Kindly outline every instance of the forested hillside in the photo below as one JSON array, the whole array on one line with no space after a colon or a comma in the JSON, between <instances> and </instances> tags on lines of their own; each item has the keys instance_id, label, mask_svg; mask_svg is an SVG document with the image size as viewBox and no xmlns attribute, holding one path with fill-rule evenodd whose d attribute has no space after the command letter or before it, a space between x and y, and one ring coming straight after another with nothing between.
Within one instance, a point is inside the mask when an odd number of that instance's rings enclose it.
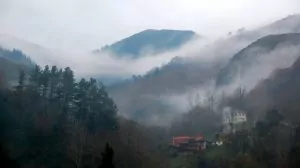
<instances>
[{"instance_id":1,"label":"forested hillside","mask_svg":"<svg viewBox=\"0 0 300 168\"><path fill-rule=\"evenodd\" d=\"M133 79L113 85L108 87L108 91L117 104L121 111L121 114L128 116L130 118L143 123L153 125L153 123L170 123L167 121L172 120L172 116L179 111L176 107L172 108L168 102L164 101L162 97L174 94L181 94L186 92L191 88L197 87L204 84L208 81L214 78L219 71L222 63L222 60L214 62L199 62L186 59L175 58L163 67L156 68L144 75L140 76L134 76Z\"/></svg>"},{"instance_id":2,"label":"forested hillside","mask_svg":"<svg viewBox=\"0 0 300 168\"><path fill-rule=\"evenodd\" d=\"M113 164L117 167L154 167L164 167L163 153L157 151L157 145L160 141L151 141L152 136L160 135L155 131L150 135L147 129L132 122L117 116L118 111L116 105L106 92L104 86L93 79L87 80L83 79L75 81L73 72L70 68L60 69L54 66L50 68L47 66L42 70L37 65L29 75L21 71L17 85L11 89L1 88L0 93L1 123L1 151L5 156L9 160L19 167L98 167L103 163L101 154L107 142L113 147L114 153L114 159ZM1 167L5 166L6 162L3 162ZM0 85L3 86L3 78Z\"/></svg>"},{"instance_id":3,"label":"forested hillside","mask_svg":"<svg viewBox=\"0 0 300 168\"><path fill-rule=\"evenodd\" d=\"M23 54L21 51L14 49L12 51L0 48L0 73L4 81L4 78L7 82L7 84L10 83L16 83L20 72L23 71L28 72L34 67L34 63L30 60L30 58Z\"/></svg>"},{"instance_id":4,"label":"forested hillside","mask_svg":"<svg viewBox=\"0 0 300 168\"><path fill-rule=\"evenodd\" d=\"M108 91L111 95L120 109L120 113L128 117L143 123L168 123L164 122L174 116L173 114L183 112L181 107L189 101L186 97L192 92L201 92L201 99L206 97L202 92L218 92L221 87L221 92L232 92L240 87L246 88L249 90L253 89L260 80L265 79L276 69L289 67L297 58L300 53L299 46L299 33L300 15L291 15L284 18L253 30L241 29L204 46L199 45L193 56L185 58L184 55L174 56L174 58L166 64L155 68L143 75L135 75L130 79L108 87ZM177 103L167 98L181 97L180 102L186 103ZM214 86L216 82L216 91L210 91Z\"/></svg>"},{"instance_id":5,"label":"forested hillside","mask_svg":"<svg viewBox=\"0 0 300 168\"><path fill-rule=\"evenodd\" d=\"M223 134L219 113L212 108L196 107L176 120L170 128L146 127L118 116L118 110L114 102L107 94L104 86L93 79L87 80L83 79L75 81L73 71L69 68L61 69L46 66L42 69L37 66L29 75L21 71L17 85L11 89L1 87L0 94L1 123L0 127L1 145L1 167L61 167L66 168L70 167L109 168L113 167L130 168L148 167L177 168L182 166L190 168L225 168L232 167L236 168L277 167L285 167L296 168L299 164L299 128L296 122L285 117L285 113L290 111L267 110L263 118L259 119L254 125L235 133ZM209 146L203 151L187 154L179 154L168 148L171 137L185 134L190 135L196 135L201 133L210 141L223 141L223 146ZM297 61L291 69L282 71L289 76L295 73L299 63Z\"/></svg>"},{"instance_id":6,"label":"forested hillside","mask_svg":"<svg viewBox=\"0 0 300 168\"><path fill-rule=\"evenodd\" d=\"M263 81L254 89L248 94L245 101L248 102L248 108L253 110L258 114L263 111L267 108L273 107L283 112L284 116L294 123L299 123L299 109L300 109L298 101L299 99L299 82L300 78L299 74L300 62L300 58L293 64L293 66L285 69L281 69L274 72L270 78Z\"/></svg>"},{"instance_id":7,"label":"forested hillside","mask_svg":"<svg viewBox=\"0 0 300 168\"><path fill-rule=\"evenodd\" d=\"M300 43L300 33L290 33L288 34L282 34L265 36L265 37L259 39L240 51L236 54L230 59L228 64L224 67L218 75L216 82L217 86L228 85L232 84L237 80L246 80L244 76L252 69L250 68L257 69L263 69L260 71L264 71L269 67L266 65L271 64L269 68L278 66L278 64L283 64L283 62L278 61L279 63L275 62L283 58L281 57L285 57L286 62L290 62L293 63L296 59L298 55L297 55L300 51L296 49L298 48ZM288 54L286 50L291 50ZM259 66L262 65L262 67Z\"/></svg>"},{"instance_id":8,"label":"forested hillside","mask_svg":"<svg viewBox=\"0 0 300 168\"><path fill-rule=\"evenodd\" d=\"M111 52L118 57L140 58L144 55L150 54L150 55L177 49L185 44L190 41L196 38L201 38L196 33L192 31L178 30L161 30L149 29L135 34L131 36L121 40L108 46L103 47L101 50L97 50L94 52L106 51Z\"/></svg>"}]
</instances>

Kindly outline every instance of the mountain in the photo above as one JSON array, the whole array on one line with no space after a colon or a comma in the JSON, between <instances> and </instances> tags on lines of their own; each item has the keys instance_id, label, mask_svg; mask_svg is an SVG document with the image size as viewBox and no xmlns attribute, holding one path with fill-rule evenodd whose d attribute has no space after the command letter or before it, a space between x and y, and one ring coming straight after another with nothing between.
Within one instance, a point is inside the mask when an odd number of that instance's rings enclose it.
<instances>
[{"instance_id":1,"label":"mountain","mask_svg":"<svg viewBox=\"0 0 300 168\"><path fill-rule=\"evenodd\" d=\"M0 47L4 49L11 50L15 50L13 49L20 50L21 50L23 54L29 55L31 60L39 65L43 66L47 64L60 65L60 61L59 60L53 61L54 60L53 58L56 54L51 50L44 47L16 37L4 34L0 34Z\"/></svg>"},{"instance_id":2,"label":"mountain","mask_svg":"<svg viewBox=\"0 0 300 168\"><path fill-rule=\"evenodd\" d=\"M300 107L299 103L300 97L300 72L299 74L300 68L300 56L295 63L291 67L278 70L274 72L270 78L266 79L261 82L246 96L247 108L257 115L261 116L262 113L271 108L274 108L280 111L289 120L295 123L300 123Z\"/></svg>"},{"instance_id":3,"label":"mountain","mask_svg":"<svg viewBox=\"0 0 300 168\"><path fill-rule=\"evenodd\" d=\"M257 73L252 75L260 76L265 71L271 71L282 66L289 65L293 63L296 59L300 50L298 49L300 44L300 33L291 33L289 34L270 35L259 39L240 51L236 54L230 59L228 64L221 70L217 77L216 83L218 87L219 86L228 85L233 83L236 81L244 81L246 74L252 71ZM261 72L258 71L259 68L265 68L260 70ZM265 69L269 65L270 65L269 69Z\"/></svg>"},{"instance_id":4,"label":"mountain","mask_svg":"<svg viewBox=\"0 0 300 168\"><path fill-rule=\"evenodd\" d=\"M154 68L150 71L144 75L140 76L133 76L133 79L126 82L118 83L110 87L113 90L128 91L133 90L142 94L150 94L152 95L163 94L184 93L187 89L195 87L202 84L207 81L211 79L219 72L222 62L222 60L213 62L199 62L196 60L186 58L174 57L170 62L163 66Z\"/></svg>"},{"instance_id":5,"label":"mountain","mask_svg":"<svg viewBox=\"0 0 300 168\"><path fill-rule=\"evenodd\" d=\"M200 38L196 33L192 31L174 30L158 30L150 29L138 33L114 43L111 45L103 47L102 50L111 52L117 56L122 57L138 58L144 54L154 54L178 48L185 44L189 41L195 38Z\"/></svg>"},{"instance_id":6,"label":"mountain","mask_svg":"<svg viewBox=\"0 0 300 168\"><path fill-rule=\"evenodd\" d=\"M0 47L0 57L3 58L4 58L17 64L22 64L26 66L33 67L34 65L34 64L31 59L27 56L21 51L16 49L11 50L7 50Z\"/></svg>"},{"instance_id":7,"label":"mountain","mask_svg":"<svg viewBox=\"0 0 300 168\"><path fill-rule=\"evenodd\" d=\"M29 72L34 66L35 64L25 55L20 51L15 49L11 50L7 50L0 48L0 71L1 77L10 82L10 84L12 84L16 83L20 72L21 71Z\"/></svg>"},{"instance_id":8,"label":"mountain","mask_svg":"<svg viewBox=\"0 0 300 168\"><path fill-rule=\"evenodd\" d=\"M194 53L195 57L187 59L181 59L174 54L174 59L167 64L159 68L155 68L150 72L142 76L134 76L134 78L109 87L108 91L113 98L120 109L120 113L127 117L143 123L167 123L171 118L187 109L183 108L188 101L188 94L192 91L200 92L201 96L205 98L207 90L207 85L212 86L211 79L217 79L217 86L225 86L228 84L235 89L245 84L251 90L259 81L267 78L275 69L289 67L297 59L299 51L299 34L300 15L292 15L285 18L262 27L252 30L239 29L237 32L208 44L203 47L199 46ZM238 79L239 78L238 82L231 79ZM204 94L201 94L202 90L204 90ZM175 101L172 100L175 96Z\"/></svg>"},{"instance_id":9,"label":"mountain","mask_svg":"<svg viewBox=\"0 0 300 168\"><path fill-rule=\"evenodd\" d=\"M213 52L217 52L217 56L219 56L224 57L229 59L235 54L248 46L259 39L269 35L283 34L296 33L300 33L300 14L296 15L290 15L284 18L271 23L264 26L262 26L252 30L248 30L244 28L241 28L234 32L229 32L227 36L221 38L210 44L208 45L212 48Z\"/></svg>"},{"instance_id":10,"label":"mountain","mask_svg":"<svg viewBox=\"0 0 300 168\"><path fill-rule=\"evenodd\" d=\"M222 62L222 61L198 63L197 61L176 57L165 65L159 68L155 68L146 74L141 76L134 76L131 80L113 85L107 88L109 93L115 101L120 111L120 113L139 122L146 124L169 124L175 115L174 114L182 112L185 107L180 107L180 104L175 104L168 99L178 94L184 94L189 91L190 88L195 88L204 84L215 76L219 72Z\"/></svg>"}]
</instances>

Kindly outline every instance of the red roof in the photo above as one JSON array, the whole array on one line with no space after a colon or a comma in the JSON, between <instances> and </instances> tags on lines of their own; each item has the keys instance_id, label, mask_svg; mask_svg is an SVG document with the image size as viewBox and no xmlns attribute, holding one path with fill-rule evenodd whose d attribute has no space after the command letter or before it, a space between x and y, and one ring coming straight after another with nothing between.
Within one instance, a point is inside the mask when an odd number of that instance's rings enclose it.
<instances>
[{"instance_id":1,"label":"red roof","mask_svg":"<svg viewBox=\"0 0 300 168\"><path fill-rule=\"evenodd\" d=\"M186 143L190 140L194 140L198 141L200 140L204 140L204 137L201 135L195 137L187 136L183 136L173 137L172 144L174 145L178 145L184 143Z\"/></svg>"},{"instance_id":2,"label":"red roof","mask_svg":"<svg viewBox=\"0 0 300 168\"><path fill-rule=\"evenodd\" d=\"M178 137L173 137L174 141L176 139L191 139L195 137L184 136L180 136Z\"/></svg>"}]
</instances>

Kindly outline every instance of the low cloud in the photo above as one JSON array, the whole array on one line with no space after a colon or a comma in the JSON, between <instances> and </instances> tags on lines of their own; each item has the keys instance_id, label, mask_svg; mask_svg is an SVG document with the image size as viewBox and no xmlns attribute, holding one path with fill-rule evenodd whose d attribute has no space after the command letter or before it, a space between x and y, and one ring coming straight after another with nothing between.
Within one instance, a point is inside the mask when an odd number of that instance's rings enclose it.
<instances>
[{"instance_id":1,"label":"low cloud","mask_svg":"<svg viewBox=\"0 0 300 168\"><path fill-rule=\"evenodd\" d=\"M237 75L230 84L223 87L215 87L215 80L213 79L198 87L192 88L183 94L166 95L163 100L167 102L173 106L183 112L189 111L193 107L198 105L203 106L207 106L209 97L213 95L214 102L216 106L221 100L227 96L230 96L239 88L245 89L246 93L252 90L258 84L263 80L268 78L272 75L275 70L289 68L300 56L300 45L294 46L279 45L275 49L268 53L258 54L258 58L254 60L253 59L254 63L249 68L245 68L245 72L241 75ZM261 50L256 48L255 50Z\"/></svg>"},{"instance_id":2,"label":"low cloud","mask_svg":"<svg viewBox=\"0 0 300 168\"><path fill-rule=\"evenodd\" d=\"M26 54L35 62L40 66L49 65L56 65L60 67L65 67L69 66L74 70L79 77L89 76L90 77L94 76L97 77L103 76L120 77L129 77L133 75L140 75L144 74L155 67L158 67L168 63L170 60L176 56L189 57L194 56L198 49L206 43L202 40L192 41L187 44L176 50L154 55L148 54L146 53L138 59L121 58L107 52L101 52L94 54L91 52L72 50L51 49L35 44L10 36L4 35L0 35L0 46L10 49L19 49Z\"/></svg>"}]
</instances>

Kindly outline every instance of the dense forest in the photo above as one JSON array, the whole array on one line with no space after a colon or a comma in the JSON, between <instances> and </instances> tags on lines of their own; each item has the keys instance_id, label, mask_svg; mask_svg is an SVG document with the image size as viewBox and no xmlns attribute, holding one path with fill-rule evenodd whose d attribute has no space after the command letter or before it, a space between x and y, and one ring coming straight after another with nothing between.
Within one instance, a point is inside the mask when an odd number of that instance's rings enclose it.
<instances>
[{"instance_id":1,"label":"dense forest","mask_svg":"<svg viewBox=\"0 0 300 168\"><path fill-rule=\"evenodd\" d=\"M272 78L262 82L257 88L247 94L241 87L230 97L225 97L219 105L215 105L213 94L209 100L208 106L196 106L187 112L176 117L169 126L160 127L156 126L148 126L122 117L117 106L114 101L108 94L104 85L95 79L76 79L73 71L69 68L61 69L55 66L42 68L33 64L24 54L17 50L12 51L2 50L2 58L9 62L8 66L2 68L0 78L0 149L1 167L50 168L62 167L71 168L154 168L255 168L259 167L264 168L295 168L300 166L298 159L300 155L300 129L297 114L298 105L295 97L298 90L298 82L299 58L291 68L280 70L275 73ZM207 141L214 142L223 142L222 146L208 145L206 150L183 153L177 151L170 147L172 137L186 135L197 135L202 133ZM225 134L223 128L221 111L223 106L228 106L247 111L248 120L242 128L236 131L231 130ZM268 101L272 101L271 107ZM3 57L10 54L8 58ZM281 87L286 85L290 87Z\"/></svg>"},{"instance_id":2,"label":"dense forest","mask_svg":"<svg viewBox=\"0 0 300 168\"><path fill-rule=\"evenodd\" d=\"M115 167L164 167L162 153L156 150L158 145L151 142L150 135L155 137L159 131L150 132L133 122L117 116L118 111L115 104L105 91L105 87L94 79L87 80L83 79L75 81L73 72L70 68L60 69L54 66L52 67L46 66L42 70L37 65L29 75L21 71L17 85L11 89L6 87L4 75L1 79L0 106L1 110L1 154L7 162L1 162L2 167L10 163L17 167L98 167L111 161Z\"/></svg>"},{"instance_id":3,"label":"dense forest","mask_svg":"<svg viewBox=\"0 0 300 168\"><path fill-rule=\"evenodd\" d=\"M300 155L300 127L295 123L285 119L284 115L279 110L269 110L265 113L265 117L258 121L253 126L249 126L236 132L226 134L222 133L221 118L211 108L196 107L173 122L170 128L146 127L124 118L118 115L118 109L114 102L108 95L103 85L94 79L87 80L83 79L75 81L73 71L69 68L59 69L55 66L46 66L42 69L37 65L30 74L20 71L18 83L15 87L7 87L5 76L1 77L0 105L1 117L0 127L1 139L0 153L1 157L1 167L64 167L109 168L114 167L119 168L162 167L179 168L183 167L192 168L254 168L261 167L274 168L299 167L300 163L297 159ZM223 146L208 146L206 150L198 152L182 154L172 150L168 146L171 137L184 134L195 135L200 132L213 141L223 141ZM231 103L237 100L231 99Z\"/></svg>"},{"instance_id":4,"label":"dense forest","mask_svg":"<svg viewBox=\"0 0 300 168\"><path fill-rule=\"evenodd\" d=\"M18 85L12 88L7 88L6 85L2 85L0 94L1 124L1 167L97 167L101 168L116 167L171 167L178 168L182 167L195 168L225 168L234 167L238 168L277 167L299 167L300 162L296 159L300 156L300 127L284 119L283 115L278 110L269 110L261 121L257 122L255 126L244 129L234 133L224 134L220 131L220 118L210 109L196 107L173 124L169 129L154 127L145 127L134 122L118 116L118 110L115 104L105 91L105 87L94 79L87 80L83 79L76 81L70 68L61 69L47 66L41 70L37 65L29 75L21 71L19 78ZM221 146L210 146L204 151L188 154L180 154L168 149L169 135L194 134L202 132L213 140L222 140L225 144ZM2 83L6 80L2 78Z\"/></svg>"}]
</instances>

